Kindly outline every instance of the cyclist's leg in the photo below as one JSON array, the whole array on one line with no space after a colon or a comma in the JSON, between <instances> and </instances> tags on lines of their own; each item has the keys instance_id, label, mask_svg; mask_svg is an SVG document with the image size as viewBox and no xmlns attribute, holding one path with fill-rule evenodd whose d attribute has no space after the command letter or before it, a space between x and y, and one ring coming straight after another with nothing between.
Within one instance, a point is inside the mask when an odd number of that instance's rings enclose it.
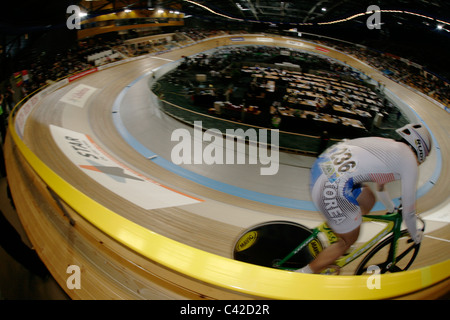
<instances>
[{"instance_id":1,"label":"cyclist's leg","mask_svg":"<svg viewBox=\"0 0 450 320\"><path fill-rule=\"evenodd\" d=\"M340 257L355 243L359 236L360 226L357 227L357 228L347 233L343 234L336 234L339 240L328 247L324 250L320 252L318 256L309 264L309 267L313 273L319 273L328 266L332 264Z\"/></svg>"},{"instance_id":2,"label":"cyclist's leg","mask_svg":"<svg viewBox=\"0 0 450 320\"><path fill-rule=\"evenodd\" d=\"M361 192L357 198L357 201L361 210L361 214L364 215L369 214L374 205L376 201L376 197L372 190L367 186L363 185L361 189Z\"/></svg>"},{"instance_id":3,"label":"cyclist's leg","mask_svg":"<svg viewBox=\"0 0 450 320\"><path fill-rule=\"evenodd\" d=\"M361 220L361 216L369 213L375 203L375 196L369 187L363 186L355 194L355 199L354 200L358 206L353 206L353 210L350 210L352 201L347 198L336 199L338 203L342 204L342 208L347 208L345 214L347 223L343 224L336 224L336 221L327 214L324 214L327 219L329 225L338 237L339 240L328 247L324 250L307 266L305 268L299 269L299 272L308 272L319 273L330 264L332 264L348 250L356 241L359 235Z\"/></svg>"}]
</instances>

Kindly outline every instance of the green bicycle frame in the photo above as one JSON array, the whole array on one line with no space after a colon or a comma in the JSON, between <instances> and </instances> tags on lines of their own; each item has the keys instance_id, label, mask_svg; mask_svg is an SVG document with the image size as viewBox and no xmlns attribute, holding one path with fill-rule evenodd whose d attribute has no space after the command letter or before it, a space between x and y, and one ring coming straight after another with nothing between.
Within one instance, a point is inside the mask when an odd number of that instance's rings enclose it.
<instances>
[{"instance_id":1,"label":"green bicycle frame","mask_svg":"<svg viewBox=\"0 0 450 320\"><path fill-rule=\"evenodd\" d=\"M336 266L342 267L348 264L365 253L375 245L387 235L390 233L393 233L393 245L390 250L388 260L391 261L392 265L395 265L396 261L397 242L401 235L401 228L402 218L401 213L397 211L396 213L378 216L374 215L369 215L363 216L363 222L368 222L373 221L387 223L386 227L368 241L356 249L352 251L348 254L342 257L336 261Z\"/></svg>"},{"instance_id":2,"label":"green bicycle frame","mask_svg":"<svg viewBox=\"0 0 450 320\"><path fill-rule=\"evenodd\" d=\"M388 234L393 233L393 245L389 253L389 260L393 263L390 265L395 265L396 259L397 242L401 235L401 228L402 218L401 211L395 211L394 213L383 215L367 215L363 216L363 222L368 222L373 221L386 223L386 226L372 238L353 251L338 259L335 263L337 266L342 267L348 264L359 257L370 249ZM284 258L273 265L276 268L293 271L295 269L284 267L282 266L296 254L317 238L319 233L323 233L326 237L329 244L332 244L338 241L338 237L333 232L329 226L325 222L312 230L312 234L308 237Z\"/></svg>"}]
</instances>

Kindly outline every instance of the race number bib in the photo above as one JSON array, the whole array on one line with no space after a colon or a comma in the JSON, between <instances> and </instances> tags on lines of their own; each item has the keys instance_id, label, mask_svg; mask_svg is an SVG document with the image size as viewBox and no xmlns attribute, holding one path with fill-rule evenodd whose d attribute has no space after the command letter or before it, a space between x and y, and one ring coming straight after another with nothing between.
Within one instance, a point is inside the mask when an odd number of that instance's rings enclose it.
<instances>
[{"instance_id":1,"label":"race number bib","mask_svg":"<svg viewBox=\"0 0 450 320\"><path fill-rule=\"evenodd\" d=\"M333 183L339 179L343 175L348 172L354 171L357 165L357 163L352 154L350 149L345 147L341 148L336 148L331 150L329 154L325 155L326 161L323 161L320 165L322 171L327 177L330 182Z\"/></svg>"}]
</instances>

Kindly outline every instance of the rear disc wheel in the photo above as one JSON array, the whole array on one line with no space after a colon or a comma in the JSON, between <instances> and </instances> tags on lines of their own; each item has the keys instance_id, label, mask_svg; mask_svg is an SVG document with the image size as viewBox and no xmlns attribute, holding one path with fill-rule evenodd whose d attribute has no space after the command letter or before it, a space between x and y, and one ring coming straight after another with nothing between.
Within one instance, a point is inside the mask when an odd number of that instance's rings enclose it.
<instances>
[{"instance_id":1,"label":"rear disc wheel","mask_svg":"<svg viewBox=\"0 0 450 320\"><path fill-rule=\"evenodd\" d=\"M312 234L312 230L306 227L296 223L285 221L273 221L257 225L247 230L238 238L234 247L233 258L240 261L267 267L274 267L277 263L291 252L303 241ZM288 261L282 266L291 269L297 269L302 267L309 263L323 248L319 240L315 237L310 244L297 253Z\"/></svg>"}]
</instances>

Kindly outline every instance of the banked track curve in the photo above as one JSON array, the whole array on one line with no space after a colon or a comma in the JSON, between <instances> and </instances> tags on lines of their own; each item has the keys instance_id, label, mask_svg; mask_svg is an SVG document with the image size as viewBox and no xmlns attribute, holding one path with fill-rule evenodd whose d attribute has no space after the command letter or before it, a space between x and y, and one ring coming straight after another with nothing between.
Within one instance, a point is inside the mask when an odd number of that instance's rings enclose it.
<instances>
[{"instance_id":1,"label":"banked track curve","mask_svg":"<svg viewBox=\"0 0 450 320\"><path fill-rule=\"evenodd\" d=\"M77 264L82 266L82 276L86 285L80 290L66 290L72 298L235 298L319 299L340 298L390 298L428 294L434 288L440 292L448 283L448 242L449 226L441 223L430 235L443 241L426 238L415 270L398 275L383 275L384 289L375 291L366 289L367 278L343 276L338 277L299 275L243 264L229 259L236 237L255 220L304 219L314 226L320 219L317 214L262 204L228 195L180 178L138 154L122 139L112 121L112 107L119 93L137 78L181 57L231 43L231 36L209 40L181 49L125 63L88 75L66 85L46 96L39 102L26 123L23 143L15 130L11 130L6 148L8 177L21 220L35 248L62 287L66 287L67 265ZM186 206L147 210L133 204L86 177L64 154L56 144L49 129L49 124L89 134L101 148L129 167L164 185L205 201L197 206L204 214L195 214L196 204ZM449 123L448 114L428 100L406 88L383 77L379 72L342 53L329 49L327 55L345 61L377 81L381 81L402 100L409 104L431 129L441 149L442 161L441 173L432 190L418 200L418 211L430 214L448 203L449 188L448 179L449 171L446 159L450 153L448 141ZM84 107L67 111L60 102L70 89L79 84L98 88ZM226 217L230 211L241 213L241 223L228 223L225 217L218 222L203 212L212 209ZM282 38L266 37L274 40L263 44L295 47ZM244 43L260 45L259 36L246 35ZM313 45L309 50L317 51ZM12 129L14 119L10 119Z\"/></svg>"}]
</instances>

